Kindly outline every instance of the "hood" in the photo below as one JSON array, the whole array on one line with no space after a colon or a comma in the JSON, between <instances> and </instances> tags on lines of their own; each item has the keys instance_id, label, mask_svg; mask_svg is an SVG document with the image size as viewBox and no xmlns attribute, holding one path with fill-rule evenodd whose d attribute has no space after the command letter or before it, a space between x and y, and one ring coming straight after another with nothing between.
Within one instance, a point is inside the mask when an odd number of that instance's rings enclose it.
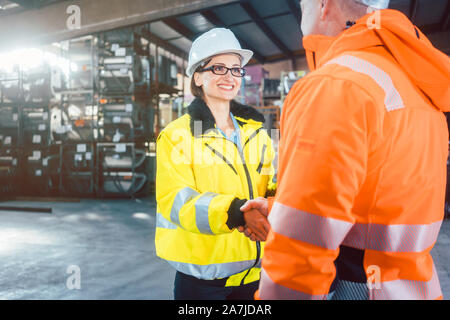
<instances>
[{"instance_id":1,"label":"hood","mask_svg":"<svg viewBox=\"0 0 450 320\"><path fill-rule=\"evenodd\" d=\"M366 15L357 21L355 25L344 31L336 37L331 37L320 35L311 35L303 38L303 43L306 53L308 64L311 70L319 68L328 61L348 51L358 51L382 45L394 58L398 64L414 83L430 100L440 110L446 112L450 111L450 58L434 47L422 32L416 27L411 22L404 14L396 10L387 9L377 11L371 14ZM378 28L373 27L376 21Z\"/></svg>"}]
</instances>

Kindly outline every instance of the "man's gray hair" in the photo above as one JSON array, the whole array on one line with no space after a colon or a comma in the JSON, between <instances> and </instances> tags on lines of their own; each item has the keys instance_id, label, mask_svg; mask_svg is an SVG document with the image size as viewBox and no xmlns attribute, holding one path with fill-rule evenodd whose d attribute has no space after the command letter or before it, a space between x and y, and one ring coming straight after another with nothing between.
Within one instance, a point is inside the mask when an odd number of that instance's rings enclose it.
<instances>
[{"instance_id":1,"label":"man's gray hair","mask_svg":"<svg viewBox=\"0 0 450 320\"><path fill-rule=\"evenodd\" d=\"M355 0L353 1L358 2L367 6L370 7L377 9L384 9L388 8L390 0Z\"/></svg>"}]
</instances>

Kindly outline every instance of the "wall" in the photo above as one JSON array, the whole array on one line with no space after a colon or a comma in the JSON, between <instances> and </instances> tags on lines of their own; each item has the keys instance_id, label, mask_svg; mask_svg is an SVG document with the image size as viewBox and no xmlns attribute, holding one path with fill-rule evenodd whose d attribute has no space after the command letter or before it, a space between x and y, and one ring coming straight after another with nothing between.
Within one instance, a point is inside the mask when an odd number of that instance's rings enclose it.
<instances>
[{"instance_id":1,"label":"wall","mask_svg":"<svg viewBox=\"0 0 450 320\"><path fill-rule=\"evenodd\" d=\"M291 60L286 60L273 63L269 63L263 64L263 68L269 72L269 77L273 79L279 79L281 76L281 72L284 71L293 71L302 70L309 71L305 57L301 57L303 58L297 58L296 61L296 69L294 70Z\"/></svg>"}]
</instances>

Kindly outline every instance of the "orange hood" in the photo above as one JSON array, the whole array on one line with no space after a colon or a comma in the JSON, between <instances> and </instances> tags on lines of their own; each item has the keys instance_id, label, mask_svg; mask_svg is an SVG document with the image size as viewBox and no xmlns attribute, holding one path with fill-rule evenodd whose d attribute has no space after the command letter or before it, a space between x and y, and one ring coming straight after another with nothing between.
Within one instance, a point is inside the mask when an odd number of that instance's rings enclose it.
<instances>
[{"instance_id":1,"label":"orange hood","mask_svg":"<svg viewBox=\"0 0 450 320\"><path fill-rule=\"evenodd\" d=\"M432 102L438 108L444 112L450 111L450 58L434 47L421 31L411 23L409 19L402 13L396 10L386 9L365 16L360 19L350 28L344 31L336 37L331 37L320 35L311 35L303 38L303 43L306 53L308 64L311 70L315 70L330 60L348 51L356 51L382 45L390 52L400 66L408 75L412 81ZM369 28L379 21L379 28Z\"/></svg>"}]
</instances>

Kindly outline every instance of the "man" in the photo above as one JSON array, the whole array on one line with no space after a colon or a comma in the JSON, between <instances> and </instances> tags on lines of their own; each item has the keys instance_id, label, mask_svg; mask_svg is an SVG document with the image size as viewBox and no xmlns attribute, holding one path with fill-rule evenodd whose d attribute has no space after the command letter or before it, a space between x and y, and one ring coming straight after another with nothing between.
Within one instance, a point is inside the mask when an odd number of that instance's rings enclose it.
<instances>
[{"instance_id":1,"label":"man","mask_svg":"<svg viewBox=\"0 0 450 320\"><path fill-rule=\"evenodd\" d=\"M439 282L430 252L436 240L443 219L448 147L448 131L443 111L450 111L450 63L448 57L433 47L427 38L400 12L387 9L389 0L301 0L303 41L311 73L296 83L285 100L281 121L279 152L278 188L274 199L259 198L248 202L241 210L257 209L269 216L271 226L262 263L261 282L255 298L266 299L442 299Z\"/></svg>"}]
</instances>

